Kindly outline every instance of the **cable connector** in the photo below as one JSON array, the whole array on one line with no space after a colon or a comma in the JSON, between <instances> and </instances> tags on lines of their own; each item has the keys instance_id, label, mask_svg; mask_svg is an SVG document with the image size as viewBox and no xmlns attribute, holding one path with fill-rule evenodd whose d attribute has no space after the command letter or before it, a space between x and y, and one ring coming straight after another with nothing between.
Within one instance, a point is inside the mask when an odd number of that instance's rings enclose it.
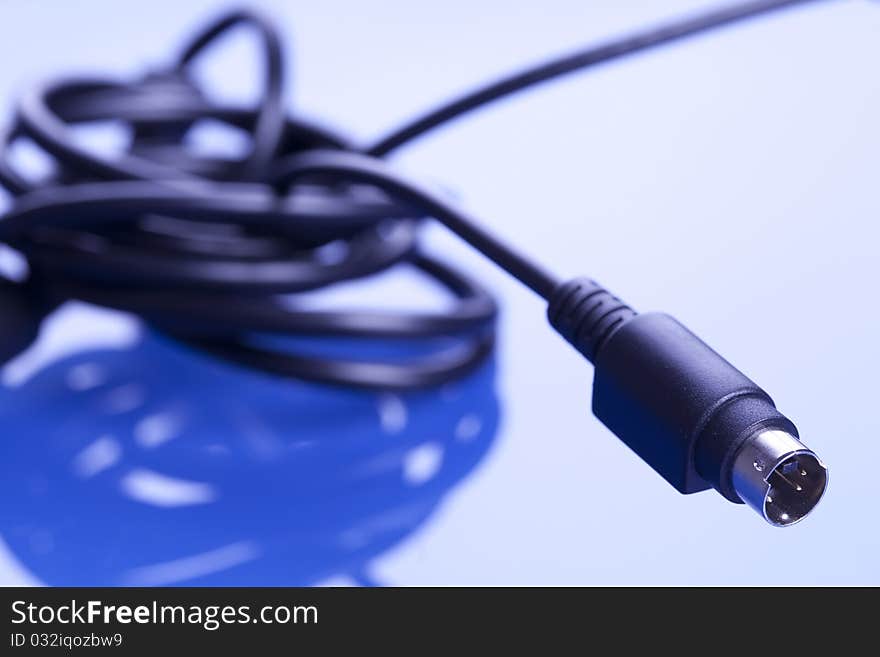
<instances>
[{"instance_id":1,"label":"cable connector","mask_svg":"<svg viewBox=\"0 0 880 657\"><path fill-rule=\"evenodd\" d=\"M548 317L558 332L595 365L592 408L596 417L681 493L693 493L713 487L732 503L747 503L774 526L789 526L806 516L823 496L827 483L827 469L818 457L799 441L796 426L777 410L769 395L673 318L662 313L639 314L591 280L579 279L559 286L549 301Z\"/></svg>"}]
</instances>

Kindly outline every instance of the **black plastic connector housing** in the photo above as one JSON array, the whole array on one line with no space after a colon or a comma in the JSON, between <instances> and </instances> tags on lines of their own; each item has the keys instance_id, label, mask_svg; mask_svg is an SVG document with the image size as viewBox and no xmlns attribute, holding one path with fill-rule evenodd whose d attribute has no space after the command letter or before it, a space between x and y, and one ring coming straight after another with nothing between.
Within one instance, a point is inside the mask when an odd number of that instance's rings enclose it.
<instances>
[{"instance_id":1,"label":"black plastic connector housing","mask_svg":"<svg viewBox=\"0 0 880 657\"><path fill-rule=\"evenodd\" d=\"M681 493L692 493L714 486L730 501L740 502L731 480L733 459L743 442L764 429L779 429L797 437L796 427L777 410L769 395L671 316L653 313L636 316L619 329L598 354L593 389L593 413Z\"/></svg>"},{"instance_id":2,"label":"black plastic connector housing","mask_svg":"<svg viewBox=\"0 0 880 657\"><path fill-rule=\"evenodd\" d=\"M731 502L742 502L732 483L733 458L745 441L762 430L779 429L797 438L797 430L790 420L777 411L769 395L672 317L664 314L639 314L591 280L579 279L560 286L553 297L548 310L549 322L577 349L595 364L592 409L597 418L681 493L691 493L714 487Z\"/></svg>"}]
</instances>

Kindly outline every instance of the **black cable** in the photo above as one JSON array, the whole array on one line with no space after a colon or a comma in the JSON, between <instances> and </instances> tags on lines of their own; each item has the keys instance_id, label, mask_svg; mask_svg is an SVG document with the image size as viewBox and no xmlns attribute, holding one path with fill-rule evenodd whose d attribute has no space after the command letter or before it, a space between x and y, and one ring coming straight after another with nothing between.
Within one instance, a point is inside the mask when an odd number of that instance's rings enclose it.
<instances>
[{"instance_id":1,"label":"black cable","mask_svg":"<svg viewBox=\"0 0 880 657\"><path fill-rule=\"evenodd\" d=\"M316 175L331 180L367 183L387 193L393 198L410 205L416 211L421 211L439 221L488 258L542 297L548 299L559 283L556 279L531 260L507 246L480 226L479 222L471 218L436 194L391 172L384 164L368 156L352 153L316 150L281 162L272 180L273 184L288 186L297 180Z\"/></svg>"},{"instance_id":2,"label":"black cable","mask_svg":"<svg viewBox=\"0 0 880 657\"><path fill-rule=\"evenodd\" d=\"M515 73L470 92L435 109L397 129L367 149L367 153L376 157L382 157L439 126L496 101L547 81L682 39L773 11L818 0L754 0L720 8L644 30L600 45L587 48Z\"/></svg>"},{"instance_id":3,"label":"black cable","mask_svg":"<svg viewBox=\"0 0 880 657\"><path fill-rule=\"evenodd\" d=\"M40 295L47 307L74 298L132 312L181 340L225 358L276 373L329 383L372 388L401 389L434 385L456 378L482 361L493 347L496 304L477 282L418 249L417 226L428 216L441 222L545 299L550 299L559 282L528 257L510 247L439 195L402 178L376 159L433 128L496 99L559 76L742 19L811 0L745 2L592 48L506 78L441 108L391 134L363 154L341 137L284 112L282 104L284 71L281 42L271 23L249 11L236 11L210 25L187 45L174 65L132 82L85 79L62 80L32 89L19 104L14 123L0 148L0 182L16 199L0 223L0 239L26 256L30 269L29 292ZM404 313L309 310L290 295L361 278L398 265L410 265L449 291L457 302L449 309L431 313ZM263 93L255 109L232 108L210 99L189 72L191 63L220 36L240 24L252 27L261 38L265 57ZM420 340L426 348L417 356L363 360L268 348L261 334ZM194 125L209 118L248 132L251 149L242 160L197 155L187 147L186 136ZM76 142L70 125L111 120L131 127L128 152L104 158ZM54 160L54 173L47 179L32 182L10 164L9 147L20 139L30 139Z\"/></svg>"},{"instance_id":4,"label":"black cable","mask_svg":"<svg viewBox=\"0 0 880 657\"><path fill-rule=\"evenodd\" d=\"M281 41L272 24L260 15L245 11L237 11L228 15L200 34L185 48L178 62L178 71L183 72L203 50L226 31L240 24L250 24L258 30L264 46L264 88L253 130L252 145L251 152L245 162L244 172L257 178L274 157L283 135L285 113L283 103L284 61Z\"/></svg>"}]
</instances>

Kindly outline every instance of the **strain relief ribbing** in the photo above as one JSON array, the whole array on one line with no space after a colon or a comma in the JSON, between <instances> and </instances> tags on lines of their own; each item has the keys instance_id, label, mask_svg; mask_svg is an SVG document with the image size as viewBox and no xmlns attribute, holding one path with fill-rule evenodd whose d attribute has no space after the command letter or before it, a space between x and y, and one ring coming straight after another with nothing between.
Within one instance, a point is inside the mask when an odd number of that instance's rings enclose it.
<instances>
[{"instance_id":1,"label":"strain relief ribbing","mask_svg":"<svg viewBox=\"0 0 880 657\"><path fill-rule=\"evenodd\" d=\"M548 318L552 326L571 344L592 363L603 345L623 324L636 315L635 311L595 282L586 278L578 278L560 285L551 296L548 308Z\"/></svg>"}]
</instances>

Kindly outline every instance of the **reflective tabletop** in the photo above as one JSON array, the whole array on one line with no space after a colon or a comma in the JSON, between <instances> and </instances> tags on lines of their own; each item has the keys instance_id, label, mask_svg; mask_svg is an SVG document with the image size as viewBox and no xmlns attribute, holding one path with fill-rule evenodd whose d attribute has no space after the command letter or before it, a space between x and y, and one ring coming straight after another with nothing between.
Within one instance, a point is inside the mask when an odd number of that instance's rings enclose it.
<instances>
[{"instance_id":1,"label":"reflective tabletop","mask_svg":"<svg viewBox=\"0 0 880 657\"><path fill-rule=\"evenodd\" d=\"M0 371L3 456L0 460L0 584L137 585L880 584L880 499L870 470L880 425L875 410L880 364L878 286L880 115L880 6L855 0L825 3L738 26L541 87L449 126L394 156L395 166L445 191L491 227L566 276L591 275L641 310L669 311L764 387L830 467L829 493L811 517L790 529L775 529L712 492L681 497L590 415L591 368L547 327L542 302L438 226L425 230L425 244L479 277L500 301L499 346L491 360L462 380L432 391L398 394L341 390L254 373L192 352L125 315L77 303L66 304L45 322L39 340ZM713 2L449 2L431 6L395 1L360 3L331 0L319 3L255 3L277 19L293 44L290 106L366 142L434 103L515 67ZM69 71L134 75L163 58L189 30L226 5L204 0L126 4L91 0L77 3L5 3L0 12L0 101L7 109L27 82ZM313 296L313 304L422 307L444 300L403 270ZM243 35L215 54L202 72L220 93L242 98L253 91L254 52ZM15 269L15 255L3 252L0 266Z\"/></svg>"}]
</instances>

